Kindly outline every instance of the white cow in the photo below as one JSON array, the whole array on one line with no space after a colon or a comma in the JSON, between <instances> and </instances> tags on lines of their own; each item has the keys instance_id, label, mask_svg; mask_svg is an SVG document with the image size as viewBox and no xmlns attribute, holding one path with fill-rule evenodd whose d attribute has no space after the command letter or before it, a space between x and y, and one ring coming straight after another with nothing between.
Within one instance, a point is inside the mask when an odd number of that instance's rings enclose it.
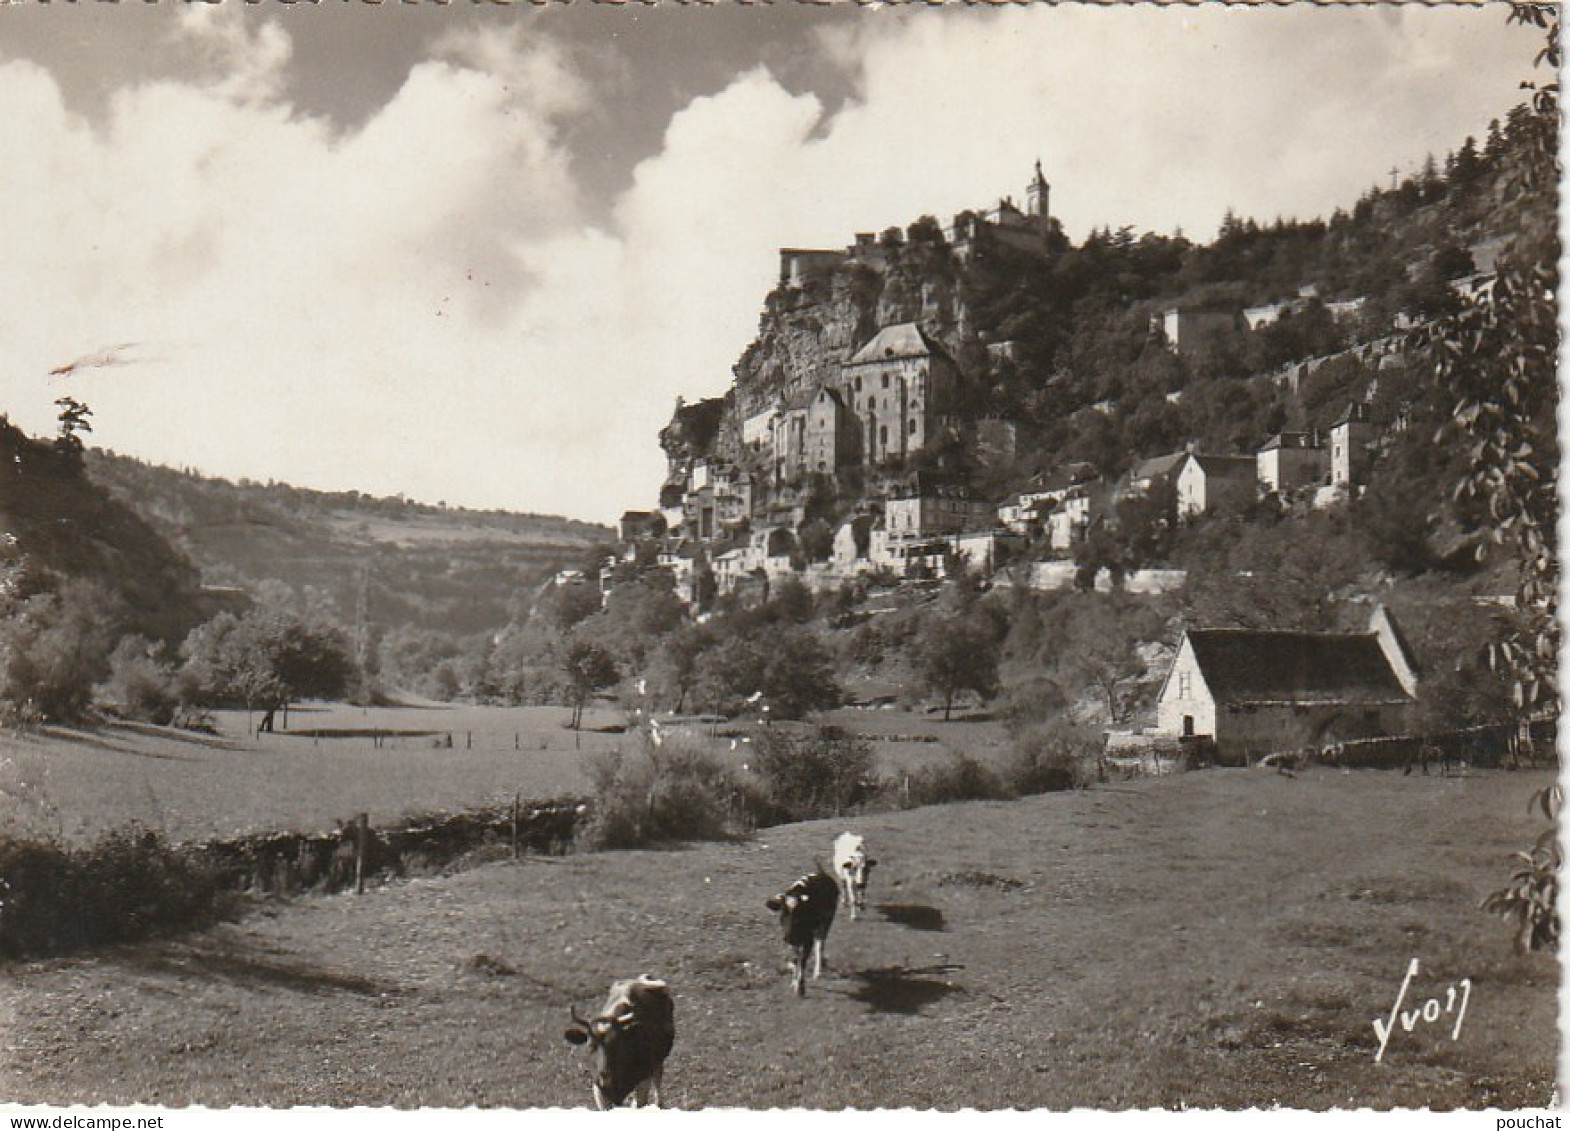
<instances>
[{"instance_id":1,"label":"white cow","mask_svg":"<svg viewBox=\"0 0 1570 1131\"><path fill-rule=\"evenodd\" d=\"M865 892L869 873L877 862L867 857L864 837L846 831L835 839L833 853L833 870L835 878L843 891L853 920L858 919L865 910Z\"/></svg>"}]
</instances>

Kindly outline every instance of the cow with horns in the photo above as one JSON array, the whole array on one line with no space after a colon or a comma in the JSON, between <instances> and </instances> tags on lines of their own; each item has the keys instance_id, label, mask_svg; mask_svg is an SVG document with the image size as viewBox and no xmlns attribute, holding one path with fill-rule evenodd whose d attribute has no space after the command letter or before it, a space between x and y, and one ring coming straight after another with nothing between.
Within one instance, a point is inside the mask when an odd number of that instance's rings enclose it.
<instances>
[{"instance_id":1,"label":"cow with horns","mask_svg":"<svg viewBox=\"0 0 1570 1131\"><path fill-rule=\"evenodd\" d=\"M864 837L846 831L835 839L833 853L833 864L834 876L842 889L852 920L857 920L866 910L865 894L870 870L876 865L876 861L868 857Z\"/></svg>"},{"instance_id":2,"label":"cow with horns","mask_svg":"<svg viewBox=\"0 0 1570 1131\"><path fill-rule=\"evenodd\" d=\"M635 1093L638 1107L659 1106L664 1063L673 1046L675 1035L673 999L666 983L643 975L636 979L613 982L604 1009L594 1019L579 1018L575 1006L569 1010L573 1025L564 1032L567 1042L585 1046L594 1057L593 1098L599 1111L615 1107Z\"/></svg>"},{"instance_id":3,"label":"cow with horns","mask_svg":"<svg viewBox=\"0 0 1570 1131\"><path fill-rule=\"evenodd\" d=\"M815 871L799 879L784 891L768 899L765 906L778 913L785 941L790 950L790 961L793 987L797 996L805 996L806 968L809 956L815 955L814 979L821 975L824 943L836 913L839 896L839 884L824 871L820 863Z\"/></svg>"}]
</instances>

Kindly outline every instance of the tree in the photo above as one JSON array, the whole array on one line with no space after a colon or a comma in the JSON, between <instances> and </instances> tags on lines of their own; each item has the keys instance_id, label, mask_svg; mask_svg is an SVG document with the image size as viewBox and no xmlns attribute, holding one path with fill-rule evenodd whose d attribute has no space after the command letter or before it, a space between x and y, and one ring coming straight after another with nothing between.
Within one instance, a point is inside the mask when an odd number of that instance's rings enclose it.
<instances>
[{"instance_id":1,"label":"tree","mask_svg":"<svg viewBox=\"0 0 1570 1131\"><path fill-rule=\"evenodd\" d=\"M842 815L871 799L877 789L875 757L866 741L833 727L821 727L808 734L795 734L778 727L759 734L754 747L754 764L783 820L795 821Z\"/></svg>"},{"instance_id":2,"label":"tree","mask_svg":"<svg viewBox=\"0 0 1570 1131\"><path fill-rule=\"evenodd\" d=\"M1414 343L1435 386L1455 407L1443 431L1458 434L1466 440L1468 464L1455 495L1482 503L1489 518L1488 541L1512 554L1517 568L1519 621L1491 652L1495 667L1508 673L1517 707L1525 716L1556 701L1559 630L1556 613L1559 564L1555 533L1558 511L1556 488L1558 457L1556 359L1559 339L1555 298L1559 245L1556 226L1558 83L1535 88L1530 108L1510 134L1520 163L1505 180L1505 205L1522 208L1522 229L1498 259L1494 284L1466 299L1457 313L1416 334ZM1510 20L1543 27L1548 39L1537 60L1558 69L1559 8L1544 4L1513 4Z\"/></svg>"},{"instance_id":3,"label":"tree","mask_svg":"<svg viewBox=\"0 0 1570 1131\"><path fill-rule=\"evenodd\" d=\"M55 449L74 464L80 467L84 446L80 434L92 432L90 420L92 413L90 407L71 396L62 396L54 402L60 410L58 416L59 423Z\"/></svg>"},{"instance_id":4,"label":"tree","mask_svg":"<svg viewBox=\"0 0 1570 1131\"><path fill-rule=\"evenodd\" d=\"M844 695L835 677L831 657L811 631L801 627L790 627L770 634L766 647L762 684L763 698L773 718L798 719L810 712L839 705Z\"/></svg>"},{"instance_id":5,"label":"tree","mask_svg":"<svg viewBox=\"0 0 1570 1131\"><path fill-rule=\"evenodd\" d=\"M276 713L300 698L334 698L344 693L356 668L346 639L340 630L279 608L257 608L239 617L225 612L193 630L182 646L186 671L200 695L211 701L237 702L264 713L257 733L272 732Z\"/></svg>"},{"instance_id":6,"label":"tree","mask_svg":"<svg viewBox=\"0 0 1570 1131\"><path fill-rule=\"evenodd\" d=\"M834 531L827 522L820 518L814 518L805 523L798 532L799 543L809 562L825 562L832 556L834 541Z\"/></svg>"},{"instance_id":7,"label":"tree","mask_svg":"<svg viewBox=\"0 0 1570 1131\"><path fill-rule=\"evenodd\" d=\"M118 617L116 598L98 582L74 578L63 581L55 592L41 592L22 600L0 624L0 712L27 721L74 721L85 717L91 702L93 686L108 673L108 658Z\"/></svg>"},{"instance_id":8,"label":"tree","mask_svg":"<svg viewBox=\"0 0 1570 1131\"><path fill-rule=\"evenodd\" d=\"M767 661L762 647L752 636L732 631L719 635L718 642L698 653L691 679L692 696L702 708L713 712L730 713L739 710L744 702L762 689Z\"/></svg>"},{"instance_id":9,"label":"tree","mask_svg":"<svg viewBox=\"0 0 1570 1131\"><path fill-rule=\"evenodd\" d=\"M1558 442L1557 438L1558 258L1557 218L1559 85L1522 84L1534 92L1530 103L1511 113L1508 141L1517 163L1503 176L1503 211L1518 210L1522 218L1519 233L1498 259L1493 285L1463 300L1458 311L1417 335L1414 343L1438 390L1448 390L1455 406L1447 428L1467 439L1469 465L1455 492L1484 504L1490 521L1488 542L1512 555L1517 570L1516 617L1490 651L1490 663L1509 680L1514 707L1523 726L1539 711L1556 709L1560 632L1557 616L1559 558L1556 540ZM1489 895L1483 906L1517 922L1516 946L1522 950L1551 947L1557 937L1557 892L1562 860L1555 831L1550 828L1523 859L1510 887ZM1557 73L1561 60L1559 7L1549 4L1512 4L1510 22L1529 23L1543 30L1547 39L1536 60ZM1540 795L1542 813L1553 822L1562 796L1557 785ZM1506 157L1492 127L1487 154L1491 164Z\"/></svg>"},{"instance_id":10,"label":"tree","mask_svg":"<svg viewBox=\"0 0 1570 1131\"><path fill-rule=\"evenodd\" d=\"M141 636L125 636L118 642L108 658L109 675L98 691L99 698L108 702L121 717L165 725L173 721L179 705L179 695L175 673L164 657L162 644L152 642Z\"/></svg>"},{"instance_id":11,"label":"tree","mask_svg":"<svg viewBox=\"0 0 1570 1131\"><path fill-rule=\"evenodd\" d=\"M991 699L999 690L999 641L990 624L976 615L941 615L928 618L917 640L918 675L923 687L943 699L944 722L950 721L953 702L960 691L973 691L984 699Z\"/></svg>"},{"instance_id":12,"label":"tree","mask_svg":"<svg viewBox=\"0 0 1570 1131\"><path fill-rule=\"evenodd\" d=\"M535 610L536 614L558 632L565 633L590 616L600 611L603 603L598 583L579 581L560 585L552 585L540 599Z\"/></svg>"},{"instance_id":13,"label":"tree","mask_svg":"<svg viewBox=\"0 0 1570 1131\"><path fill-rule=\"evenodd\" d=\"M1139 650L1141 644L1160 639L1164 633L1164 617L1148 600L1116 594L1085 594L1060 607L1065 615L1051 635L1051 661L1048 673L1064 688L1076 693L1091 689L1105 705L1109 723L1118 724L1127 720L1133 707L1128 686L1146 675L1146 666Z\"/></svg>"},{"instance_id":14,"label":"tree","mask_svg":"<svg viewBox=\"0 0 1570 1131\"><path fill-rule=\"evenodd\" d=\"M563 668L567 677L570 701L572 707L571 728L575 731L580 730L584 708L595 695L615 684L620 677L613 659L609 652L592 641L574 638L568 645L563 660Z\"/></svg>"},{"instance_id":15,"label":"tree","mask_svg":"<svg viewBox=\"0 0 1570 1131\"><path fill-rule=\"evenodd\" d=\"M671 710L679 714L685 710L687 700L697 683L700 671L700 658L714 643L712 634L705 626L691 623L679 626L662 641L651 662L649 677L657 702L669 704Z\"/></svg>"}]
</instances>

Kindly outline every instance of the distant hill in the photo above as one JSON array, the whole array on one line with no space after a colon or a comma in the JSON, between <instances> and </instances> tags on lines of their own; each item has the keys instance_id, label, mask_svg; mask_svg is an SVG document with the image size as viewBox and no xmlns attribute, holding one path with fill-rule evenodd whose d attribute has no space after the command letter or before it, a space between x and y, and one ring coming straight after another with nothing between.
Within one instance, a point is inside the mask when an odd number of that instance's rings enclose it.
<instances>
[{"instance_id":1,"label":"distant hill","mask_svg":"<svg viewBox=\"0 0 1570 1131\"><path fill-rule=\"evenodd\" d=\"M60 450L50 441L31 439L0 415L0 535L4 535L6 562L20 565L20 596L52 589L67 578L95 581L120 599L123 630L176 641L216 609L201 590L199 571L147 520L85 473L79 454Z\"/></svg>"},{"instance_id":2,"label":"distant hill","mask_svg":"<svg viewBox=\"0 0 1570 1131\"><path fill-rule=\"evenodd\" d=\"M192 560L205 586L238 588L254 594L268 582L280 582L324 604L345 626L357 624L362 610L368 623L381 630L409 626L456 636L498 630L510 620L510 605L564 565L580 563L587 549L614 536L608 528L558 517L421 504L398 498L377 498L357 492L319 492L277 483L236 482L153 465L96 449L87 455L89 474Z\"/></svg>"}]
</instances>

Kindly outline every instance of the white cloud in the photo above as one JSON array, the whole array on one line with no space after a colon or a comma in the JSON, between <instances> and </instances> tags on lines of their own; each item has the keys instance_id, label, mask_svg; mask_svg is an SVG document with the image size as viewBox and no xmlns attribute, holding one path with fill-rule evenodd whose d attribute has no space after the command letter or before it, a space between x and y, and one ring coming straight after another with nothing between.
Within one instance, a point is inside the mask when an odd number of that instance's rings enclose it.
<instances>
[{"instance_id":1,"label":"white cloud","mask_svg":"<svg viewBox=\"0 0 1570 1131\"><path fill-rule=\"evenodd\" d=\"M194 3L177 9L175 38L195 56L204 73L204 80L211 89L228 98L243 102L273 100L281 94L286 66L292 53L292 45L287 35L272 21L261 23L252 35L240 6L218 3Z\"/></svg>"},{"instance_id":2,"label":"white cloud","mask_svg":"<svg viewBox=\"0 0 1570 1131\"><path fill-rule=\"evenodd\" d=\"M209 62L194 80L151 82L118 90L102 123L68 113L50 73L28 62L0 62L0 176L5 408L28 429L52 430L53 398L68 390L92 403L100 444L217 473L609 519L625 507L651 504L664 466L656 438L676 396L717 395L754 331L781 244L844 244L855 233L1020 195L1038 154L1054 184L1055 210L1076 235L1105 222L1208 235L1228 203L1243 213L1315 215L1350 200L1383 169L1459 143L1452 125L1477 108L1474 132L1510 103L1526 51L1429 12L1398 20L1348 12L1323 47L1310 42L1321 11L1232 14L1186 9L1133 25L1134 10L1034 9L867 21L831 42L835 58L864 66L857 98L825 121L821 104L755 69L679 111L601 230L587 222L562 128L571 115L602 112L577 63L552 41L510 34L451 36L364 125L344 134L287 101L288 38L274 25L187 14L180 30ZM138 343L129 363L48 381L49 369L118 343Z\"/></svg>"}]
</instances>

